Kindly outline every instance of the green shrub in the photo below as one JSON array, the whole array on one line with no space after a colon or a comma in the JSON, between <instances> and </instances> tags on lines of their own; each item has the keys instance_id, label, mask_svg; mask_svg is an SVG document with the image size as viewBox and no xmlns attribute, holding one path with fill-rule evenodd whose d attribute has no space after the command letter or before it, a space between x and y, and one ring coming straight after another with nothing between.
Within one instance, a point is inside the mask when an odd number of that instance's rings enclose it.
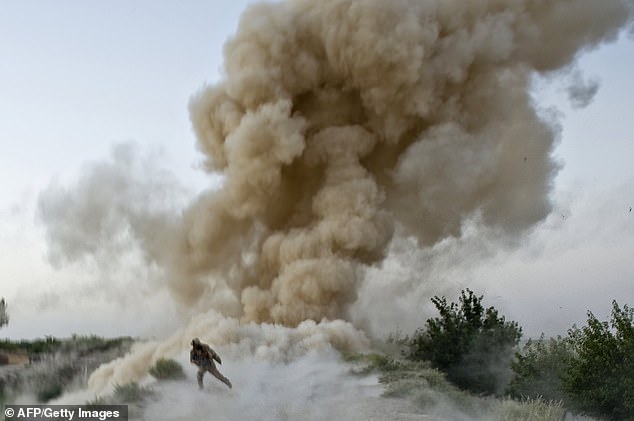
<instances>
[{"instance_id":1,"label":"green shrub","mask_svg":"<svg viewBox=\"0 0 634 421\"><path fill-rule=\"evenodd\" d=\"M40 338L29 341L25 340L17 341L12 341L8 339L4 339L0 341L0 349L11 352L25 351L30 354L34 354L51 353L59 350L61 341L51 336L47 336L43 339Z\"/></svg>"},{"instance_id":2,"label":"green shrub","mask_svg":"<svg viewBox=\"0 0 634 421\"><path fill-rule=\"evenodd\" d=\"M634 310L625 305L622 310L614 300L610 322L600 322L592 313L588 311L588 325L580 329L573 327L569 332L575 354L563 379L564 387L576 409L614 420L634 420Z\"/></svg>"},{"instance_id":3,"label":"green shrub","mask_svg":"<svg viewBox=\"0 0 634 421\"><path fill-rule=\"evenodd\" d=\"M109 404L108 400L104 397L102 396L96 396L93 400L87 401L85 405L91 406L90 405L94 406L101 405L105 405Z\"/></svg>"},{"instance_id":4,"label":"green shrub","mask_svg":"<svg viewBox=\"0 0 634 421\"><path fill-rule=\"evenodd\" d=\"M149 372L152 376L159 380L172 380L181 379L185 378L185 374L181 365L176 361L172 359L160 359L150 368Z\"/></svg>"},{"instance_id":5,"label":"green shrub","mask_svg":"<svg viewBox=\"0 0 634 421\"><path fill-rule=\"evenodd\" d=\"M541 421L559 421L565 419L566 411L561 401L550 401L539 398L517 401L508 399L499 401L493 409L493 419L501 421L524 421L528 420Z\"/></svg>"},{"instance_id":6,"label":"green shrub","mask_svg":"<svg viewBox=\"0 0 634 421\"><path fill-rule=\"evenodd\" d=\"M569 367L574 356L572 340L559 337L545 340L543 334L538 341L529 340L523 348L522 352L516 354L516 359L512 365L514 376L508 390L511 396L518 398L544 399L550 401L567 401L563 386L562 379Z\"/></svg>"},{"instance_id":7,"label":"green shrub","mask_svg":"<svg viewBox=\"0 0 634 421\"><path fill-rule=\"evenodd\" d=\"M73 334L71 338L63 342L63 351L66 352L74 351L86 354L97 352L104 352L128 344L132 342L132 338L128 337L105 338L94 335L90 335L86 336Z\"/></svg>"},{"instance_id":8,"label":"green shrub","mask_svg":"<svg viewBox=\"0 0 634 421\"><path fill-rule=\"evenodd\" d=\"M472 419L465 414L481 413L486 405L483 401L460 389L448 381L445 373L431 367L428 361L404 361L399 363L398 368L384 372L379 378L379 382L385 386L384 396L406 398L430 415L437 415L444 419ZM450 416L445 413L445 409L449 409L452 415Z\"/></svg>"},{"instance_id":9,"label":"green shrub","mask_svg":"<svg viewBox=\"0 0 634 421\"><path fill-rule=\"evenodd\" d=\"M37 390L36 395L38 402L45 403L60 396L63 391L63 386L58 383L50 383L43 386Z\"/></svg>"},{"instance_id":10,"label":"green shrub","mask_svg":"<svg viewBox=\"0 0 634 421\"><path fill-rule=\"evenodd\" d=\"M521 329L516 322L508 322L492 307L485 309L482 304L482 296L478 297L470 290L462 290L458 303L448 304L446 298L435 297L431 300L439 312L441 317L426 320L426 329L418 329L409 341L407 357L414 360L429 360L434 368L438 368L447 374L449 380L459 387L475 393L493 394L504 391L511 377L510 367L513 354L521 336Z\"/></svg>"},{"instance_id":11,"label":"green shrub","mask_svg":"<svg viewBox=\"0 0 634 421\"><path fill-rule=\"evenodd\" d=\"M139 402L143 400L150 394L151 394L151 390L140 386L135 382L125 384L121 385L116 385L114 389L113 398L115 402L122 403L132 403Z\"/></svg>"},{"instance_id":12,"label":"green shrub","mask_svg":"<svg viewBox=\"0 0 634 421\"><path fill-rule=\"evenodd\" d=\"M341 357L344 362L354 363L358 362L362 362L365 358L365 354L353 352L345 352L345 351L341 353Z\"/></svg>"},{"instance_id":13,"label":"green shrub","mask_svg":"<svg viewBox=\"0 0 634 421\"><path fill-rule=\"evenodd\" d=\"M65 353L70 352L77 352L85 354L101 351L106 351L120 347L130 345L134 340L129 337L121 337L109 339L96 336L97 335L83 336L74 335L70 338L66 339L59 339L49 336L32 340L26 340L14 341L7 339L0 340L0 350L11 352L24 352L37 357L38 354L61 352Z\"/></svg>"},{"instance_id":14,"label":"green shrub","mask_svg":"<svg viewBox=\"0 0 634 421\"><path fill-rule=\"evenodd\" d=\"M344 354L343 358L345 362L353 363L356 367L352 369L352 374L362 375L366 375L373 372L386 373L392 371L398 370L402 367L403 363L385 354L373 353L371 354Z\"/></svg>"}]
</instances>

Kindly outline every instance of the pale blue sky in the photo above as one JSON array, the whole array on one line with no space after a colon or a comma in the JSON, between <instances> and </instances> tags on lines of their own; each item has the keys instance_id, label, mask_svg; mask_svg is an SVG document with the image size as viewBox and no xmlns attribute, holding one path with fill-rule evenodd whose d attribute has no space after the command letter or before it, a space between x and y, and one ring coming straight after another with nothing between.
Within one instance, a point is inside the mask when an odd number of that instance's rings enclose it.
<instances>
[{"instance_id":1,"label":"pale blue sky","mask_svg":"<svg viewBox=\"0 0 634 421\"><path fill-rule=\"evenodd\" d=\"M85 277L78 268L57 272L46 262L42 231L34 215L38 194L52 182L70 183L85 163L106 158L113 144L132 140L146 149L162 148L165 167L195 191L209 181L195 168L200 158L196 151L187 111L188 98L205 83L218 80L224 40L235 30L240 12L248 1L95 1L63 0L50 1L0 0L0 255L0 296L7 296L12 314L11 324L0 333L16 337L91 331L102 334L119 334L118 313L103 302L87 304L85 308L47 314L44 322L29 305L28 294L47 295L68 277ZM599 79L601 87L590 107L575 111L569 106L561 79L540 83L536 95L540 104L558 107L563 137L556 154L565 165L556 182L557 211L571 220L565 224L553 222L530 239L536 245L511 255L494 268L484 267L475 275L519 322L535 331L548 329L551 322L555 332L584 316L585 308L604 315L613 298L634 305L634 213L628 212L634 201L634 42L624 35L619 42L583 57L579 64L586 77ZM547 303L550 310L565 305L575 309L560 317L555 313L533 314L536 303ZM152 325L142 320L123 333L138 334ZM89 308L104 310L99 316L77 318ZM521 279L519 287L504 281L514 276ZM540 293L538 288L553 287L550 293ZM575 290L570 302L564 296Z\"/></svg>"},{"instance_id":2,"label":"pale blue sky","mask_svg":"<svg viewBox=\"0 0 634 421\"><path fill-rule=\"evenodd\" d=\"M38 189L52 177L72 173L83 161L104 158L112 143L131 140L144 144L154 144L165 148L178 171L187 170L196 157L187 112L188 97L205 82L217 80L224 39L235 30L239 14L247 2L193 1L178 2L164 1L2 1L0 5L0 136L3 148L2 161L3 180L13 180L1 187L16 197L26 188ZM1 200L7 204L6 193Z\"/></svg>"}]
</instances>

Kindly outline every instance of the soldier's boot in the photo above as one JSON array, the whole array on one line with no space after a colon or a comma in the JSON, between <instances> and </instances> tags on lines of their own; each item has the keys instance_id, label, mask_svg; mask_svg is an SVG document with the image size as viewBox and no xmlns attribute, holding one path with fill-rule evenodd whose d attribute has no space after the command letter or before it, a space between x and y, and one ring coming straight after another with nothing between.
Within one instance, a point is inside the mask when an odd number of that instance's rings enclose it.
<instances>
[{"instance_id":1,"label":"soldier's boot","mask_svg":"<svg viewBox=\"0 0 634 421\"><path fill-rule=\"evenodd\" d=\"M227 385L230 389L232 388L232 384L229 379L224 376L218 371L216 367L211 367L210 369L209 367L209 372L222 382Z\"/></svg>"},{"instance_id":2,"label":"soldier's boot","mask_svg":"<svg viewBox=\"0 0 634 421\"><path fill-rule=\"evenodd\" d=\"M197 380L200 391L201 390L203 389L203 377L205 372L206 371L201 368L198 371L197 376Z\"/></svg>"}]
</instances>

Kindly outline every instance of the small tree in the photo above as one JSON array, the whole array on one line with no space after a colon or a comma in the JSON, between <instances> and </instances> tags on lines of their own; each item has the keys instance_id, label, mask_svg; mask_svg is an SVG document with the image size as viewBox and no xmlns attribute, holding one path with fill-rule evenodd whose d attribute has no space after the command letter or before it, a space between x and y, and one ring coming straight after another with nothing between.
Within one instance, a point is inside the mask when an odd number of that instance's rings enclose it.
<instances>
[{"instance_id":1,"label":"small tree","mask_svg":"<svg viewBox=\"0 0 634 421\"><path fill-rule=\"evenodd\" d=\"M568 333L573 342L575 354L563 379L564 387L577 409L590 413L608 417L615 420L634 420L634 311L626 305L621 309L616 301L613 301L610 323L598 321L592 313L588 311L588 325L580 329L573 327Z\"/></svg>"},{"instance_id":2,"label":"small tree","mask_svg":"<svg viewBox=\"0 0 634 421\"><path fill-rule=\"evenodd\" d=\"M514 351L521 337L521 329L516 322L507 322L503 316L499 316L497 311L493 306L485 309L482 303L483 296L478 297L471 290L467 289L461 292L459 303L448 304L446 298L435 297L431 300L439 312L441 317L426 320L426 329L418 329L409 342L409 358L416 360L429 360L433 366L447 373L448 379L458 386L476 393L494 394L504 391L511 377L510 366Z\"/></svg>"},{"instance_id":3,"label":"small tree","mask_svg":"<svg viewBox=\"0 0 634 421\"><path fill-rule=\"evenodd\" d=\"M514 376L509 387L509 392L513 397L520 398L544 399L548 401L566 401L566 396L563 388L562 379L569 367L574 356L572 340L559 337L546 340L543 334L537 341L529 340L523 348L522 352L516 354L516 358L512 365Z\"/></svg>"},{"instance_id":4,"label":"small tree","mask_svg":"<svg viewBox=\"0 0 634 421\"><path fill-rule=\"evenodd\" d=\"M7 306L6 302L4 298L3 297L0 301L0 327L7 325L9 321L9 317L7 311Z\"/></svg>"}]
</instances>

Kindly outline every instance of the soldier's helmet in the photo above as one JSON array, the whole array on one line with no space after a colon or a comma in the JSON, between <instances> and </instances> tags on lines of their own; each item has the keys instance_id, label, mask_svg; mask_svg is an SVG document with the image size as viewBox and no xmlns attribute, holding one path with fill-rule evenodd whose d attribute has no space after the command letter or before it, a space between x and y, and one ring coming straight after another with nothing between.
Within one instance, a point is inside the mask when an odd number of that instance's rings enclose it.
<instances>
[{"instance_id":1,"label":"soldier's helmet","mask_svg":"<svg viewBox=\"0 0 634 421\"><path fill-rule=\"evenodd\" d=\"M201 343L199 339L200 338L194 338L191 343L193 347L194 346L199 346Z\"/></svg>"}]
</instances>

